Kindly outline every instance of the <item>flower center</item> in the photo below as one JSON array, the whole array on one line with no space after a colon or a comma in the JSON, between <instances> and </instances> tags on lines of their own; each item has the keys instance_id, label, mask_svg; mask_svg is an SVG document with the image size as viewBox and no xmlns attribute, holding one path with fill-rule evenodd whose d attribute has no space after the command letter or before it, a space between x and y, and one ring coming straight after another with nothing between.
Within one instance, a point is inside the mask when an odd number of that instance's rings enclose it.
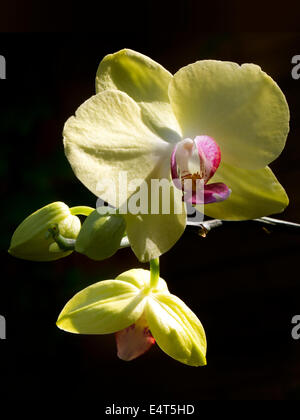
<instances>
[{"instance_id":1,"label":"flower center","mask_svg":"<svg viewBox=\"0 0 300 420\"><path fill-rule=\"evenodd\" d=\"M218 145L210 136L197 136L194 140L187 138L177 143L173 150L171 158L171 168L173 180L176 178L181 180L181 184L184 179L191 179L193 183L197 180L203 180L205 185L212 176L213 176L219 165L221 160L221 153Z\"/></svg>"},{"instance_id":2,"label":"flower center","mask_svg":"<svg viewBox=\"0 0 300 420\"><path fill-rule=\"evenodd\" d=\"M193 192L195 192L199 183L203 178L203 177L200 173L196 172L197 173L189 174L189 173L185 175L181 176L181 182L183 191L184 190L187 183L186 182L187 180L191 180L191 188Z\"/></svg>"},{"instance_id":3,"label":"flower center","mask_svg":"<svg viewBox=\"0 0 300 420\"><path fill-rule=\"evenodd\" d=\"M171 157L171 173L174 185L183 191L183 200L196 204L204 203L205 204L218 201L222 201L228 198L231 192L225 184L219 183L206 185L215 173L219 166L221 159L221 151L214 139L205 135L197 136L194 140L187 138L177 143L173 150Z\"/></svg>"}]
</instances>

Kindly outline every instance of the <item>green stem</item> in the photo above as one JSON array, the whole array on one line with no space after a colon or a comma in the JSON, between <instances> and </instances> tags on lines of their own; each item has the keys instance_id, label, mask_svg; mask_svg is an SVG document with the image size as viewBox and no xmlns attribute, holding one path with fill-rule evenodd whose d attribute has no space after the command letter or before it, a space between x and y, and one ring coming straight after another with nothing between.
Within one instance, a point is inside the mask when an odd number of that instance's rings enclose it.
<instances>
[{"instance_id":1,"label":"green stem","mask_svg":"<svg viewBox=\"0 0 300 420\"><path fill-rule=\"evenodd\" d=\"M199 222L187 221L187 225L196 227L200 228L204 230L204 233L209 231L214 228L222 226L226 224L233 224L242 223L239 221L225 221L218 219L213 219L207 221ZM296 223L268 217L261 217L261 218L246 220L243 222L257 222L269 225L271 225L284 228L284 227L289 228L300 228L300 224Z\"/></svg>"},{"instance_id":2,"label":"green stem","mask_svg":"<svg viewBox=\"0 0 300 420\"><path fill-rule=\"evenodd\" d=\"M159 268L159 258L155 258L150 261L150 287L152 288L156 288L158 284L159 278L159 273L160 275Z\"/></svg>"},{"instance_id":3,"label":"green stem","mask_svg":"<svg viewBox=\"0 0 300 420\"><path fill-rule=\"evenodd\" d=\"M52 236L53 239L57 244L62 251L67 251L76 249L75 248L76 239L71 239L63 237L59 232L58 226L56 225L51 226L48 230Z\"/></svg>"},{"instance_id":4,"label":"green stem","mask_svg":"<svg viewBox=\"0 0 300 420\"><path fill-rule=\"evenodd\" d=\"M258 219L254 219L255 221L264 223L268 224L279 225L289 227L300 228L300 224L296 223L273 218L267 217L262 217Z\"/></svg>"},{"instance_id":5,"label":"green stem","mask_svg":"<svg viewBox=\"0 0 300 420\"><path fill-rule=\"evenodd\" d=\"M96 209L86 206L77 206L70 208L70 211L72 215L79 215L88 216Z\"/></svg>"}]
</instances>

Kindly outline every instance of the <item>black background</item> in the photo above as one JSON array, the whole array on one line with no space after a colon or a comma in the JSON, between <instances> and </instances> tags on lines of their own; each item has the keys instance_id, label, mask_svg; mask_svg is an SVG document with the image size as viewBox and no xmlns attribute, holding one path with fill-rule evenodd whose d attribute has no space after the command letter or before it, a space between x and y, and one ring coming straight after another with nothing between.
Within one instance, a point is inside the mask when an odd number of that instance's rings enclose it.
<instances>
[{"instance_id":1,"label":"black background","mask_svg":"<svg viewBox=\"0 0 300 420\"><path fill-rule=\"evenodd\" d=\"M292 57L300 53L300 32L296 32L298 15L295 5L282 7L272 16L266 6L253 3L246 11L237 1L230 10L225 2L203 6L201 1L169 4L149 2L126 5L117 3L97 9L64 5L42 8L39 2L14 3L1 16L0 54L5 56L7 64L7 80L0 80L1 192L1 269L0 312L7 320L7 339L0 341L2 395L17 399L92 399L99 402L99 414L108 402L145 401L174 403L204 400L221 400L256 399L283 400L300 398L300 342L291 338L291 318L299 313L300 281L298 271L300 237L298 231L270 229L268 234L259 224L249 222L222 227L213 231L204 239L189 227L178 243L161 258L161 276L167 280L170 290L186 302L202 321L208 337L208 366L201 368L186 367L169 358L156 346L137 360L127 363L117 359L113 336L77 336L62 332L55 325L58 314L64 305L77 291L101 279L112 278L129 268L142 266L129 249L121 250L109 260L97 263L77 254L52 263L37 263L15 259L7 254L10 238L17 225L30 213L51 202L61 200L72 206L82 204L95 206L95 199L74 176L63 152L61 135L64 122L82 102L94 93L94 77L99 62L105 55L125 47L137 50L156 60L173 73L183 66L196 60L210 58L258 64L275 79L285 94L291 110L291 129L285 150L271 166L290 197L290 205L279 218L300 223L299 177L300 173L299 120L300 82L291 78ZM246 16L246 24L241 24L241 18Z\"/></svg>"}]
</instances>

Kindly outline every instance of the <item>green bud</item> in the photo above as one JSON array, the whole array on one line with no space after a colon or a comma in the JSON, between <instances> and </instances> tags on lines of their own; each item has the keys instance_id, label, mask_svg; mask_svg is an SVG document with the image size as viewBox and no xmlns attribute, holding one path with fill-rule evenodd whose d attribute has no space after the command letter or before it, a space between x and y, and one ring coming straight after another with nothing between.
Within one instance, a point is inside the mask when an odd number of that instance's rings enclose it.
<instances>
[{"instance_id":1,"label":"green bud","mask_svg":"<svg viewBox=\"0 0 300 420\"><path fill-rule=\"evenodd\" d=\"M87 217L83 224L80 232L76 241L75 250L78 252L83 254L96 261L103 260L110 257L118 250L126 228L126 224L124 218L120 215L116 214L108 215L101 215L96 209Z\"/></svg>"},{"instance_id":2,"label":"green bud","mask_svg":"<svg viewBox=\"0 0 300 420\"><path fill-rule=\"evenodd\" d=\"M14 256L22 259L36 261L53 261L68 255L73 251L61 251L56 245L51 235L49 235L48 229L55 224L57 225L61 235L67 238L76 239L81 227L80 218L71 214L68 206L62 202L54 202L38 210L26 218L17 228L12 237L10 247L8 252Z\"/></svg>"}]
</instances>

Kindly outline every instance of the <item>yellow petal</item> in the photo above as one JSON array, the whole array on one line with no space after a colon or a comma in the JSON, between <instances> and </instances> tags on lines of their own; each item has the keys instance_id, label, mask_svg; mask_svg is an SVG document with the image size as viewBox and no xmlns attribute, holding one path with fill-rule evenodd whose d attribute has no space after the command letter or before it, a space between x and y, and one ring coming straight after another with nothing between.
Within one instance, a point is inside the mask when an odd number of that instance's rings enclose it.
<instances>
[{"instance_id":1,"label":"yellow petal","mask_svg":"<svg viewBox=\"0 0 300 420\"><path fill-rule=\"evenodd\" d=\"M69 332L85 334L105 334L117 332L127 327L132 324L142 315L145 304L145 295L136 287L130 283L119 280L105 280L92 285L84 289L75 295L65 306L60 314L56 325L61 329Z\"/></svg>"},{"instance_id":2,"label":"yellow petal","mask_svg":"<svg viewBox=\"0 0 300 420\"><path fill-rule=\"evenodd\" d=\"M145 313L149 328L159 347L171 357L185 364L193 366L202 366L206 364L206 339L203 327L196 315L178 298L175 295L158 293L149 297L145 309Z\"/></svg>"},{"instance_id":3,"label":"yellow petal","mask_svg":"<svg viewBox=\"0 0 300 420\"><path fill-rule=\"evenodd\" d=\"M184 203L182 203L182 191L172 187L170 189L170 195L162 196L166 193L161 189L159 199L154 199L154 191L149 184L148 193L149 191L148 204L148 214L139 214L135 215L130 213L124 215L126 222L126 230L132 250L140 261L145 262L158 257L169 250L179 239L185 230L186 222L186 211ZM170 206L168 210L170 210L168 215L163 213L163 199L166 199ZM154 215L151 209L151 204L158 202L158 213Z\"/></svg>"},{"instance_id":4,"label":"yellow petal","mask_svg":"<svg viewBox=\"0 0 300 420\"><path fill-rule=\"evenodd\" d=\"M213 182L223 182L233 191L228 199L222 202L205 205L204 211L207 216L227 220L241 220L252 219L282 212L288 204L289 200L285 191L278 181L269 167L253 171L238 168L221 162L221 165L213 178Z\"/></svg>"},{"instance_id":5,"label":"yellow petal","mask_svg":"<svg viewBox=\"0 0 300 420\"><path fill-rule=\"evenodd\" d=\"M181 127L184 138L193 138L198 135L207 135L213 138L221 147L222 161L235 166L253 170L265 167L279 155L284 147L289 127L289 112L287 103L283 94L277 84L265 73L257 65L247 64L240 66L234 63L209 60L203 60L187 66L177 72L170 83L169 94L173 110Z\"/></svg>"},{"instance_id":6,"label":"yellow petal","mask_svg":"<svg viewBox=\"0 0 300 420\"><path fill-rule=\"evenodd\" d=\"M164 139L171 142L180 140L180 129L169 102L168 89L172 76L167 70L155 61L144 55L129 49L124 49L113 54L109 54L102 60L98 68L96 78L96 92L102 92L109 89L119 90L124 92L130 96L134 101L138 103L142 111L143 118L151 128L159 134Z\"/></svg>"},{"instance_id":7,"label":"yellow petal","mask_svg":"<svg viewBox=\"0 0 300 420\"><path fill-rule=\"evenodd\" d=\"M132 269L125 272L124 272L117 277L116 276L116 280L120 280L126 282L128 282L140 289L149 288L150 284L150 272L149 270L139 269ZM168 293L168 288L166 282L161 278L159 278L158 284L155 290L156 291L163 291L164 293Z\"/></svg>"},{"instance_id":8,"label":"yellow petal","mask_svg":"<svg viewBox=\"0 0 300 420\"><path fill-rule=\"evenodd\" d=\"M127 187L132 182L140 181L155 174L170 155L172 146L153 133L142 120L140 108L126 93L115 91L106 91L92 97L79 107L75 115L66 122L64 129L64 142L66 155L76 175L83 184L96 195L116 207L120 207L132 193Z\"/></svg>"}]
</instances>

